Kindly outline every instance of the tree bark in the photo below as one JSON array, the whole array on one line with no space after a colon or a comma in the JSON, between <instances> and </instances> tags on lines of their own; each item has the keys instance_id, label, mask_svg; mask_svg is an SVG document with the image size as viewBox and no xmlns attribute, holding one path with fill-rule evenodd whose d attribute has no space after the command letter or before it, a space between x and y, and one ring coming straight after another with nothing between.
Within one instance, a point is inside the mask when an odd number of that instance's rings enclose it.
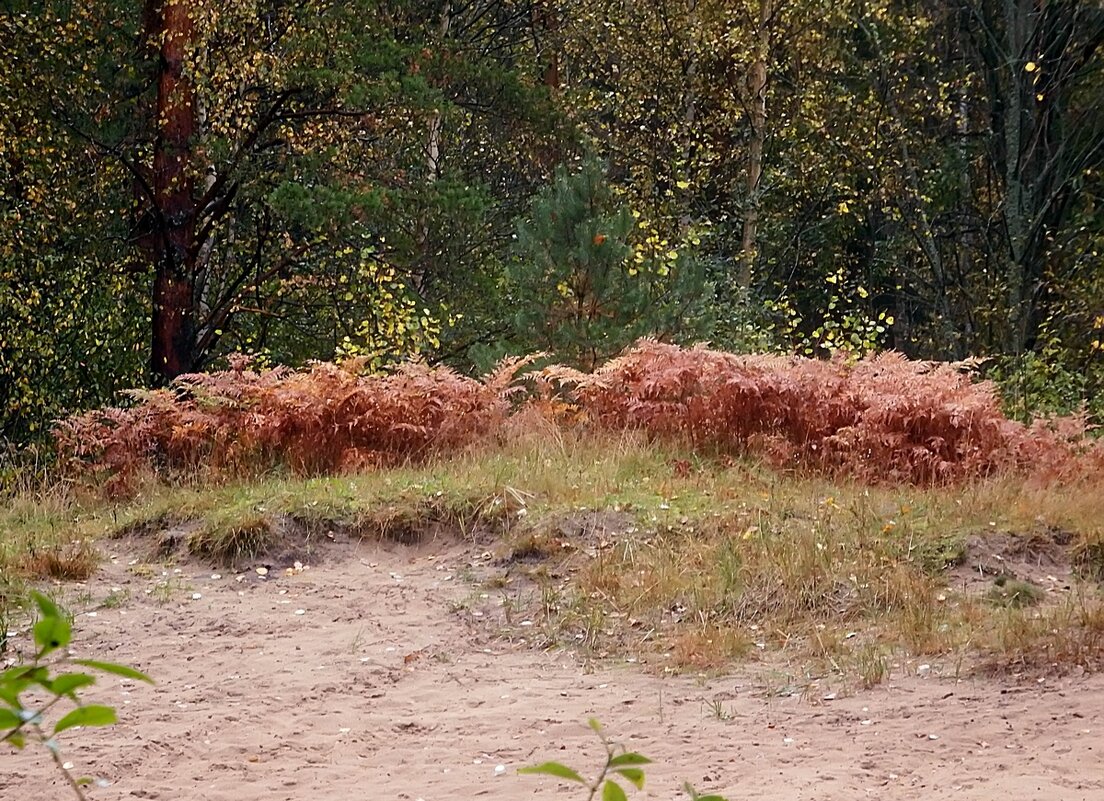
<instances>
[{"instance_id":1,"label":"tree bark","mask_svg":"<svg viewBox=\"0 0 1104 801\"><path fill-rule=\"evenodd\" d=\"M195 318L193 284L196 257L195 248L196 201L192 177L193 141L197 124L194 90L185 67L187 52L194 39L194 21L188 0L165 0L152 4L152 19L160 38L152 186L160 227L153 241L152 341L151 370L154 383L163 384L195 368Z\"/></svg>"},{"instance_id":2,"label":"tree bark","mask_svg":"<svg viewBox=\"0 0 1104 801\"><path fill-rule=\"evenodd\" d=\"M1021 6L1022 0L1004 0L1009 75L1004 99L1005 191L1004 216L1007 230L1009 251L1007 281L1007 290L1009 317L1004 349L1015 356L1022 353L1026 336L1027 313L1025 251L1027 237L1029 201L1022 171L1023 149L1022 139L1025 113L1023 80L1028 36L1026 29L1029 10Z\"/></svg>"},{"instance_id":3,"label":"tree bark","mask_svg":"<svg viewBox=\"0 0 1104 801\"><path fill-rule=\"evenodd\" d=\"M432 113L429 121L425 151L426 157L426 176L427 190L431 190L440 177L441 161L440 147L443 121L443 110L439 108ZM415 288L420 294L425 292L426 277L432 272L431 234L428 207L429 198L427 191L426 206L420 214L418 245L419 253L418 264L411 277ZM446 47L452 21L452 13L451 0L446 0L440 16L435 46L442 48Z\"/></svg>"},{"instance_id":4,"label":"tree bark","mask_svg":"<svg viewBox=\"0 0 1104 801\"><path fill-rule=\"evenodd\" d=\"M750 109L751 135L746 176L746 196L740 264L737 279L739 288L746 290L750 288L753 269L757 256L757 239L763 159L766 131L766 111L767 59L769 55L770 37L769 25L773 14L773 0L760 0L760 14L755 57L749 72L748 81Z\"/></svg>"}]
</instances>

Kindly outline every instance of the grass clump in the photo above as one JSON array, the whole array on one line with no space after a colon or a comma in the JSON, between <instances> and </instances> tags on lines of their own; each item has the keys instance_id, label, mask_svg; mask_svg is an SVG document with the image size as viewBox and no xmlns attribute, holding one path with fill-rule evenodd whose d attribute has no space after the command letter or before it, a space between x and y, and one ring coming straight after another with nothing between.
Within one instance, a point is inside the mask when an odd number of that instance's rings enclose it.
<instances>
[{"instance_id":1,"label":"grass clump","mask_svg":"<svg viewBox=\"0 0 1104 801\"><path fill-rule=\"evenodd\" d=\"M187 537L187 547L192 554L205 558L215 563L234 566L253 560L273 547L275 534L272 524L263 514L256 513L246 516L225 517L221 520L210 520L202 527Z\"/></svg>"},{"instance_id":2,"label":"grass clump","mask_svg":"<svg viewBox=\"0 0 1104 801\"><path fill-rule=\"evenodd\" d=\"M1025 607L1038 605L1045 597L1045 592L1040 588L1032 583L1005 576L999 576L995 580L987 595L988 600L994 604L1011 607Z\"/></svg>"},{"instance_id":3,"label":"grass clump","mask_svg":"<svg viewBox=\"0 0 1104 801\"><path fill-rule=\"evenodd\" d=\"M1010 605L998 612L988 628L980 636L978 646L983 656L982 668L992 673L1065 673L1074 669L1097 670L1104 666L1104 602L1095 591L1089 588L1081 588L1050 607L1040 608Z\"/></svg>"}]
</instances>

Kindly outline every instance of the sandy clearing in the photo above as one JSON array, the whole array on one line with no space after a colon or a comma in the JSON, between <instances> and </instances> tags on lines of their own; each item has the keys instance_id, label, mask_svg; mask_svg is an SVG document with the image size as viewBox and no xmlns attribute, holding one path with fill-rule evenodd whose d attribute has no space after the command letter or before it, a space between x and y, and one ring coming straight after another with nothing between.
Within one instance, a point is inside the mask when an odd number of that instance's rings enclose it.
<instances>
[{"instance_id":1,"label":"sandy clearing","mask_svg":"<svg viewBox=\"0 0 1104 801\"><path fill-rule=\"evenodd\" d=\"M305 801L309 799L475 799L582 798L549 779L515 775L516 767L551 758L589 770L601 756L585 720L596 715L615 738L655 759L642 799L678 799L683 779L733 800L850 801L857 798L1104 801L1104 676L1029 686L925 677L893 680L876 690L828 702L807 697L767 698L747 672L708 681L647 675L631 664L590 670L569 652L544 653L501 641L454 609L474 591L456 573L471 556L464 547L442 543L414 547L365 545L349 548L297 575L242 580L193 564L181 565L168 603L145 593L155 579L132 574L124 551L88 586L97 599L119 586L131 593L125 605L79 616L76 648L81 654L139 666L158 679L155 689L105 678L88 698L118 705L122 722L111 729L73 732L65 741L65 758L110 784L91 790L92 799L187 799L197 801ZM25 801L69 798L41 752L4 756L0 800ZM719 719L710 706L720 697L728 719Z\"/></svg>"}]
</instances>

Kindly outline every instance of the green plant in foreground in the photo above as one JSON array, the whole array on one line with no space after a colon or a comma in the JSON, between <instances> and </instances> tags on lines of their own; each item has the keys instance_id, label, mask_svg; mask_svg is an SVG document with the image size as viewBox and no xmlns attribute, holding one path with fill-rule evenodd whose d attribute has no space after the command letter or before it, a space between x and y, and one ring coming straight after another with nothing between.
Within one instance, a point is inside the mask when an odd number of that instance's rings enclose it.
<instances>
[{"instance_id":1,"label":"green plant in foreground","mask_svg":"<svg viewBox=\"0 0 1104 801\"><path fill-rule=\"evenodd\" d=\"M12 667L0 673L0 732L5 732L0 740L22 750L29 738L44 745L77 797L83 801L86 797L82 788L92 780L85 778L75 778L61 760L57 734L75 727L107 726L117 722L114 707L82 703L77 691L96 682L95 676L81 672L60 672L68 665L78 665L91 670L146 682L153 683L145 674L126 666L105 662L83 659L73 659L63 654L52 659L46 658L65 648L71 640L72 628L70 620L50 598L37 592L32 595L41 616L33 628L33 636L37 651L29 663ZM48 734L45 721L47 712L66 701L71 702L75 707L59 718ZM25 692L43 690L50 697L40 704L26 704L22 696Z\"/></svg>"},{"instance_id":2,"label":"green plant in foreground","mask_svg":"<svg viewBox=\"0 0 1104 801\"><path fill-rule=\"evenodd\" d=\"M561 763L552 761L519 769L518 773L548 775L580 785L588 790L587 801L593 801L601 791L601 801L627 801L626 791L613 776L623 778L639 790L644 788L645 777L643 766L651 763L650 759L638 753L629 751L609 740L598 721L592 718L587 722L599 738L606 751L606 761L593 781L589 781L573 769ZM726 801L721 795L700 795L687 783L685 789L692 801Z\"/></svg>"}]
</instances>

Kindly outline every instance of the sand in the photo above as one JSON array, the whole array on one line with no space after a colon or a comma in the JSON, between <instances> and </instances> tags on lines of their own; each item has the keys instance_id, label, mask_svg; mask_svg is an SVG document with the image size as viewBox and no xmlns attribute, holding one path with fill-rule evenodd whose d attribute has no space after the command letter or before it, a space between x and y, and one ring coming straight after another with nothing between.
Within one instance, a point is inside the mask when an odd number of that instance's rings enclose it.
<instances>
[{"instance_id":1,"label":"sand","mask_svg":"<svg viewBox=\"0 0 1104 801\"><path fill-rule=\"evenodd\" d=\"M118 587L126 601L77 616L76 654L135 665L157 679L155 688L105 676L86 699L118 706L121 722L110 729L70 731L63 736L64 759L100 781L88 791L92 799L187 799L191 801L313 801L317 799L463 799L586 798L549 778L517 775L517 767L554 758L590 773L603 754L585 720L597 716L613 738L653 758L642 799L680 799L683 780L733 800L852 801L856 799L1103 800L1104 791L1104 678L1094 676L1033 682L898 673L877 689L828 700L817 692L769 693L760 673L738 667L725 678L654 675L630 663L587 664L579 654L501 639L490 621L497 599L466 580L466 565L481 558L471 547L445 541L415 546L361 544L334 548L322 562L290 577L276 564L264 580L252 568L240 575L188 562L143 574L129 543L110 543L109 561L86 589L98 601ZM31 801L71 797L40 748L4 755L0 799ZM169 589L154 590L166 570Z\"/></svg>"}]
</instances>

